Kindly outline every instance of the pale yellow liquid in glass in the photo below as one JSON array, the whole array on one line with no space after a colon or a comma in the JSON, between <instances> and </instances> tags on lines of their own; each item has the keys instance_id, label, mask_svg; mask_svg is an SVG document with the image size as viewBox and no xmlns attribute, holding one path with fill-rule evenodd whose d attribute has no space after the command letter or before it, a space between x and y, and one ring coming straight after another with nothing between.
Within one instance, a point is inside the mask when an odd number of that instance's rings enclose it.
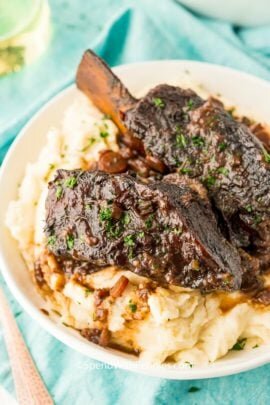
<instances>
[{"instance_id":1,"label":"pale yellow liquid in glass","mask_svg":"<svg viewBox=\"0 0 270 405\"><path fill-rule=\"evenodd\" d=\"M0 76L21 69L27 63L32 61L46 49L49 37L49 9L47 0L0 0Z\"/></svg>"}]
</instances>

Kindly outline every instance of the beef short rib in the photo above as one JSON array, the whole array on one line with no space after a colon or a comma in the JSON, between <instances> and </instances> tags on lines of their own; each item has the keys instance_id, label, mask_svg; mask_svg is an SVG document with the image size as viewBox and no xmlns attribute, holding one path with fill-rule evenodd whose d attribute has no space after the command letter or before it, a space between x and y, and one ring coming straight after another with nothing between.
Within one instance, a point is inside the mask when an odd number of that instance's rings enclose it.
<instances>
[{"instance_id":1,"label":"beef short rib","mask_svg":"<svg viewBox=\"0 0 270 405\"><path fill-rule=\"evenodd\" d=\"M74 171L58 170L56 177L50 184L46 205L46 231L48 247L56 256L81 262L91 262L91 271L98 271L102 266L115 265L130 270L139 275L147 277L163 285L171 284L209 291L218 289L231 290L239 289L242 281L243 271L240 257L236 249L227 242L218 230L215 218L210 206L204 196L200 194L200 184L197 188L184 182L176 185L174 179L145 185L128 174L113 175L98 171Z\"/></svg>"},{"instance_id":2,"label":"beef short rib","mask_svg":"<svg viewBox=\"0 0 270 405\"><path fill-rule=\"evenodd\" d=\"M102 110L110 114L126 138L127 142L139 150L151 167L164 173L176 172L181 176L186 176L197 179L205 186L222 223L223 234L237 247L241 247L261 258L261 267L267 267L270 261L270 156L264 148L262 143L247 126L236 120L226 111L221 103L214 99L204 100L191 90L184 90L178 87L160 84L139 101L134 98L100 58L91 51L86 51L77 73L77 86Z\"/></svg>"}]
</instances>

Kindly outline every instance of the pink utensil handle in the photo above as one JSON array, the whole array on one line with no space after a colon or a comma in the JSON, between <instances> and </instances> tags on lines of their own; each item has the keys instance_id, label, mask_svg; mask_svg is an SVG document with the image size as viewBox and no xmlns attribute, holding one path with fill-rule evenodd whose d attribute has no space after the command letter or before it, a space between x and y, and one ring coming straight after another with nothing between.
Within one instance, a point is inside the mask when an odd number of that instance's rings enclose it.
<instances>
[{"instance_id":1,"label":"pink utensil handle","mask_svg":"<svg viewBox=\"0 0 270 405\"><path fill-rule=\"evenodd\" d=\"M17 400L20 405L53 405L53 401L48 392L38 372L24 341L2 290L0 288L0 321L2 325L7 349L9 356L16 392Z\"/></svg>"}]
</instances>

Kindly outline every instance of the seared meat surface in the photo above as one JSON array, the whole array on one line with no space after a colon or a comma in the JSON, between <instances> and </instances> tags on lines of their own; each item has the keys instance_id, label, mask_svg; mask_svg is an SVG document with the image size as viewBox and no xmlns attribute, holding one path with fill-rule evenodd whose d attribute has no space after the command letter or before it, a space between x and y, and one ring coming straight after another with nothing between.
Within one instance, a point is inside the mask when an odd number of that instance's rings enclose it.
<instances>
[{"instance_id":1,"label":"seared meat surface","mask_svg":"<svg viewBox=\"0 0 270 405\"><path fill-rule=\"evenodd\" d=\"M170 171L177 171L180 175L184 175L198 179L204 184L216 207L225 221L230 239L236 246L249 247L266 238L265 231L269 222L270 210L270 165L266 158L265 151L261 143L255 137L246 126L234 120L229 113L225 111L221 104L214 100L204 101L192 91L166 85L160 85L151 91L125 114L125 126L137 137L143 142L146 155L150 155L162 161Z\"/></svg>"},{"instance_id":2,"label":"seared meat surface","mask_svg":"<svg viewBox=\"0 0 270 405\"><path fill-rule=\"evenodd\" d=\"M133 159L132 164L142 167L142 159L153 169L163 173L176 172L181 176L197 179L206 187L216 213L219 217L219 223L224 234L236 247L240 247L260 258L261 268L266 268L270 263L270 156L264 148L263 144L244 123L237 121L226 111L221 103L214 99L204 100L191 90L187 90L167 85L159 85L140 100L134 99L105 63L100 60L92 51L86 51L77 73L77 86L103 111L110 114L124 135L123 140L131 148L136 149L140 159ZM147 169L143 166L143 175L147 176Z\"/></svg>"},{"instance_id":3,"label":"seared meat surface","mask_svg":"<svg viewBox=\"0 0 270 405\"><path fill-rule=\"evenodd\" d=\"M237 250L228 243L219 231L211 207L199 185L168 178L166 182L144 184L127 174L109 174L98 171L73 171L59 170L55 179L49 183L49 191L46 203L46 232L49 249L57 256L67 259L71 258L81 263L91 263L90 271L98 271L101 266L116 265L147 277L163 285L171 284L200 289L206 291L218 289L231 290L240 288L243 276L241 260Z\"/></svg>"}]
</instances>

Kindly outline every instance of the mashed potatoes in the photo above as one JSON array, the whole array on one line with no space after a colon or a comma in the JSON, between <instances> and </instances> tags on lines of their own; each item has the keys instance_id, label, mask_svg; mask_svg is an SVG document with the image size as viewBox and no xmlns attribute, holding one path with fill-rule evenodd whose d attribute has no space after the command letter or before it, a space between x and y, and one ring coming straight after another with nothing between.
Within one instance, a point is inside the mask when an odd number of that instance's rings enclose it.
<instances>
[{"instance_id":1,"label":"mashed potatoes","mask_svg":"<svg viewBox=\"0 0 270 405\"><path fill-rule=\"evenodd\" d=\"M45 209L44 205L47 191L47 184L58 168L72 169L77 168L87 169L91 163L97 159L100 151L107 148L117 150L116 137L117 129L113 123L90 104L83 95L80 94L66 112L61 127L52 129L47 136L47 142L36 162L28 165L20 187L17 200L11 202L7 214L6 223L14 238L18 241L19 247L40 291L49 304L49 308L58 313L63 323L82 331L88 339L87 331L101 329L106 315L106 329L110 336L110 343L139 354L141 359L153 363L174 362L188 366L195 364L206 364L226 355L230 349L252 349L270 341L270 309L255 307L240 293L214 293L203 295L199 291L177 287L163 288L149 285L149 280L129 272L110 267L86 276L82 279L72 276L67 277L62 271L60 265L47 250L43 232ZM115 286L120 277L125 280L127 286L119 296L105 295L102 300L102 308L96 309L97 292L108 290ZM36 266L38 262L42 278L42 285L38 283Z\"/></svg>"}]
</instances>

